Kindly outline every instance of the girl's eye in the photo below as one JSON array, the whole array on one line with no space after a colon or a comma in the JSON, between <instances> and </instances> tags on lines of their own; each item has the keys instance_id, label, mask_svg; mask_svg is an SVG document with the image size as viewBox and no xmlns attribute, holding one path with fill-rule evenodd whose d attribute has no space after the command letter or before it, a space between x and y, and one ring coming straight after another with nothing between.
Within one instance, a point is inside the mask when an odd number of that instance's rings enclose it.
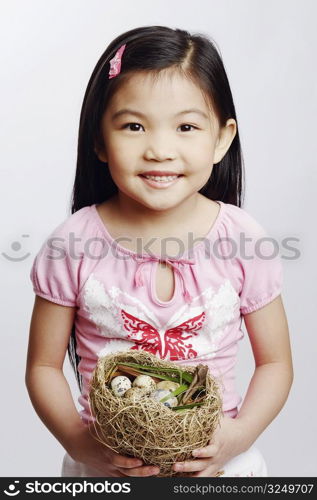
<instances>
[{"instance_id":1,"label":"girl's eye","mask_svg":"<svg viewBox=\"0 0 317 500\"><path fill-rule=\"evenodd\" d=\"M130 127L143 127L140 124L136 123L128 123L126 124L121 128L126 129ZM131 131L138 131L141 129L137 128L130 128Z\"/></svg>"},{"instance_id":2,"label":"girl's eye","mask_svg":"<svg viewBox=\"0 0 317 500\"><path fill-rule=\"evenodd\" d=\"M121 128L131 130L131 132L139 132L143 129L144 131L144 127L140 123L130 122L131 123L127 123ZM184 123L184 124L179 126L179 127L181 130L181 132L192 132L193 130L197 130L198 128L193 125L189 125L188 123Z\"/></svg>"},{"instance_id":3,"label":"girl's eye","mask_svg":"<svg viewBox=\"0 0 317 500\"><path fill-rule=\"evenodd\" d=\"M196 129L198 128L192 125L186 124L184 124L179 127L191 127L192 129ZM192 130L187 130L189 129L183 131L186 131L184 132L190 131Z\"/></svg>"}]
</instances>

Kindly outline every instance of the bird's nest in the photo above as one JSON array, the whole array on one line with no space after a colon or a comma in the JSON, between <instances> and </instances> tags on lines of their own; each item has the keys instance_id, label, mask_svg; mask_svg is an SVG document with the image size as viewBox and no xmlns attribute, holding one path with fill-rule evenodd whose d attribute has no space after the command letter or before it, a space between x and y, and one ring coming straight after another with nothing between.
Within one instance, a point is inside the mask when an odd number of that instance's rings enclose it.
<instances>
[{"instance_id":1,"label":"bird's nest","mask_svg":"<svg viewBox=\"0 0 317 500\"><path fill-rule=\"evenodd\" d=\"M201 394L199 406L190 407L174 410L151 398L145 393L143 397L135 399L115 396L111 389L110 380L117 368L122 363L145 365L151 367L151 372L158 368L162 373L179 382L179 375L177 371L185 372L192 377L197 367L176 365L171 362L160 359L145 351L127 351L115 353L99 358L92 377L89 398L91 412L94 419L94 427L98 441L114 451L123 455L136 457L142 459L144 463L159 466L161 477L181 475L172 470L172 465L177 461L193 460L192 451L207 445L217 427L222 411L222 404L218 385L215 379L208 372L205 378L205 387ZM133 374L129 378L133 380Z\"/></svg>"}]
</instances>

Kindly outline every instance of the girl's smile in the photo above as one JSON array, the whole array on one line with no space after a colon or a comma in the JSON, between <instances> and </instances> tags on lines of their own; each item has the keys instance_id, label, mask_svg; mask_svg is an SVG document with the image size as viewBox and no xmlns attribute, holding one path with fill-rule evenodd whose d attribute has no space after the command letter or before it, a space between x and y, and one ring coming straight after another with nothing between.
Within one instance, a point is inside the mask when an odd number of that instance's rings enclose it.
<instances>
[{"instance_id":1,"label":"girl's smile","mask_svg":"<svg viewBox=\"0 0 317 500\"><path fill-rule=\"evenodd\" d=\"M149 175L139 174L139 175L144 182L151 187L152 187L156 189L165 189L173 185L184 176L182 175L161 175L155 174Z\"/></svg>"}]
</instances>

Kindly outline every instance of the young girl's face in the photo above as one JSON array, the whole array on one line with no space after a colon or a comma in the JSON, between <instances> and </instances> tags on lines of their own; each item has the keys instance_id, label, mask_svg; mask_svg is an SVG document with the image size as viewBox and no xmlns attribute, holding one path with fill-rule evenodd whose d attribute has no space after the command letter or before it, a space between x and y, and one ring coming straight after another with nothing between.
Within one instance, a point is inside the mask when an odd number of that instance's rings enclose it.
<instances>
[{"instance_id":1,"label":"young girl's face","mask_svg":"<svg viewBox=\"0 0 317 500\"><path fill-rule=\"evenodd\" d=\"M211 175L213 164L219 162L229 147L235 134L234 120L220 133L218 121L199 88L192 82L179 74L167 72L161 73L158 81L153 81L151 74L137 73L133 74L112 97L102 119L102 133L104 144L104 151L98 151L99 158L108 163L108 167L121 197L153 210L167 210L182 204L191 197L195 197ZM155 176L166 174L172 178L164 181L144 178L150 173Z\"/></svg>"}]
</instances>

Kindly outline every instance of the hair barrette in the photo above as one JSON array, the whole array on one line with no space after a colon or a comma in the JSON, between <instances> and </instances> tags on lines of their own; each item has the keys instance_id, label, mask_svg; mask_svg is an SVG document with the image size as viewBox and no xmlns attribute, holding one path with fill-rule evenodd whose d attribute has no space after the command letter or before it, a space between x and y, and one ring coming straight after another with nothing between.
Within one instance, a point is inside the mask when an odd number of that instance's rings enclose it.
<instances>
[{"instance_id":1,"label":"hair barrette","mask_svg":"<svg viewBox=\"0 0 317 500\"><path fill-rule=\"evenodd\" d=\"M116 76L120 73L121 67L121 58L127 44L123 44L117 51L115 55L110 61L109 79L110 79Z\"/></svg>"}]
</instances>

